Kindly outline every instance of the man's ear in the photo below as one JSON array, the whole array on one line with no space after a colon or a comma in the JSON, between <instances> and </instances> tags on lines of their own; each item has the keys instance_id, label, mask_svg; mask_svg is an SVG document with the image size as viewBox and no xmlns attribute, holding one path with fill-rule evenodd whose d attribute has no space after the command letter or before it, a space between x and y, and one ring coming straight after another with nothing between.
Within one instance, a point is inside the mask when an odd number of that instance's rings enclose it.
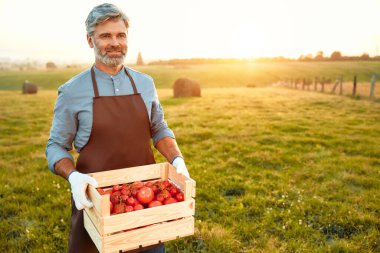
<instances>
[{"instance_id":1,"label":"man's ear","mask_svg":"<svg viewBox=\"0 0 380 253\"><path fill-rule=\"evenodd\" d=\"M88 33L87 35L87 41L90 47L90 48L94 48L94 45L91 37Z\"/></svg>"}]
</instances>

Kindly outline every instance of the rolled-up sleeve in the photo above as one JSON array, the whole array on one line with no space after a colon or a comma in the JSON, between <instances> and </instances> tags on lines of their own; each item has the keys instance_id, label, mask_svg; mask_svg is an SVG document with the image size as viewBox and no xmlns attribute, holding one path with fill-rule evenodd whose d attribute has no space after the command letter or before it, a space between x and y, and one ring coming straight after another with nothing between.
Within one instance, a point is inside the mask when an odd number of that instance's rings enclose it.
<instances>
[{"instance_id":1,"label":"rolled-up sleeve","mask_svg":"<svg viewBox=\"0 0 380 253\"><path fill-rule=\"evenodd\" d=\"M156 143L161 139L165 137L170 137L174 139L175 137L173 132L168 126L164 118L164 112L162 107L159 101L156 91L155 90L155 94L154 99L152 103L151 114L151 128L153 143L156 147Z\"/></svg>"},{"instance_id":2,"label":"rolled-up sleeve","mask_svg":"<svg viewBox=\"0 0 380 253\"><path fill-rule=\"evenodd\" d=\"M64 158L69 158L74 162L72 155L68 151L72 150L72 143L76 133L77 125L77 121L75 115L73 111L70 107L70 102L65 95L64 87L60 87L58 91L58 96L54 110L54 115L49 139L46 148L46 155L48 162L48 166L51 171L55 174L54 166L56 162Z\"/></svg>"}]
</instances>

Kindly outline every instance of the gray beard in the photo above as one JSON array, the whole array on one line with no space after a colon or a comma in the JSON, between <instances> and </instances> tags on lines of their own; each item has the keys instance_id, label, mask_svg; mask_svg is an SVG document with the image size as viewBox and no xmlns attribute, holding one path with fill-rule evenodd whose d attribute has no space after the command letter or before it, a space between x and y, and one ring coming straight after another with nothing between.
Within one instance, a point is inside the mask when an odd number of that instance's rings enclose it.
<instances>
[{"instance_id":1,"label":"gray beard","mask_svg":"<svg viewBox=\"0 0 380 253\"><path fill-rule=\"evenodd\" d=\"M95 58L100 61L106 65L111 67L115 67L120 65L124 63L124 60L126 55L123 51L122 53L122 56L118 57L108 57L107 54L102 55L102 54L95 44L94 43L94 48Z\"/></svg>"}]
</instances>

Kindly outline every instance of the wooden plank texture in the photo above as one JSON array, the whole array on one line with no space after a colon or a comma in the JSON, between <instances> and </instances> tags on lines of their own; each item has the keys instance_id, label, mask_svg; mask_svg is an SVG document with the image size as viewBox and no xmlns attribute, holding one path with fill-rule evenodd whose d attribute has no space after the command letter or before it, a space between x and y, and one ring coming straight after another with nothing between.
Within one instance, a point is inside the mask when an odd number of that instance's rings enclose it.
<instances>
[{"instance_id":1,"label":"wooden plank texture","mask_svg":"<svg viewBox=\"0 0 380 253\"><path fill-rule=\"evenodd\" d=\"M86 193L87 193L87 195L92 202L94 206L98 211L99 213L101 210L101 196L97 190L96 189L96 188L91 185L88 185Z\"/></svg>"},{"instance_id":2,"label":"wooden plank texture","mask_svg":"<svg viewBox=\"0 0 380 253\"><path fill-rule=\"evenodd\" d=\"M89 174L95 178L99 186L99 187L103 187L118 184L129 183L131 182L147 180L161 177L161 168L167 165L164 163L155 164L142 166L113 170L94 173Z\"/></svg>"},{"instance_id":3,"label":"wooden plank texture","mask_svg":"<svg viewBox=\"0 0 380 253\"><path fill-rule=\"evenodd\" d=\"M194 217L189 217L183 219L149 226L142 228L105 237L104 240L104 245L105 253L112 252L117 252L120 250L130 250L134 249L139 248L140 245L144 247L146 246L153 245L159 243L159 241L163 242L175 239L178 237L182 237L189 236L194 234Z\"/></svg>"},{"instance_id":4,"label":"wooden plank texture","mask_svg":"<svg viewBox=\"0 0 380 253\"><path fill-rule=\"evenodd\" d=\"M168 178L181 188L184 192L185 200L186 200L192 197L195 197L195 188L196 184L194 180L176 172L176 171L175 167L169 164L168 165Z\"/></svg>"},{"instance_id":5,"label":"wooden plank texture","mask_svg":"<svg viewBox=\"0 0 380 253\"><path fill-rule=\"evenodd\" d=\"M103 234L103 222L100 213L96 210L98 209L92 208L86 208L83 212L87 214L92 223L98 232L98 233Z\"/></svg>"},{"instance_id":6,"label":"wooden plank texture","mask_svg":"<svg viewBox=\"0 0 380 253\"><path fill-rule=\"evenodd\" d=\"M84 218L84 226L100 253L104 253L104 249L102 244L104 239L102 238L97 230L86 212L83 212Z\"/></svg>"},{"instance_id":7,"label":"wooden plank texture","mask_svg":"<svg viewBox=\"0 0 380 253\"><path fill-rule=\"evenodd\" d=\"M93 208L97 209L97 212L101 214L103 216L109 216L110 214L110 196L109 194L101 195L100 194L94 186L88 185L87 190L87 194L89 198L93 203Z\"/></svg>"},{"instance_id":8,"label":"wooden plank texture","mask_svg":"<svg viewBox=\"0 0 380 253\"><path fill-rule=\"evenodd\" d=\"M112 215L108 217L103 217L103 224L102 235L116 232L128 229L166 221L183 217L193 216L195 212L195 203L194 198L186 201L165 205L121 214L116 215Z\"/></svg>"}]
</instances>

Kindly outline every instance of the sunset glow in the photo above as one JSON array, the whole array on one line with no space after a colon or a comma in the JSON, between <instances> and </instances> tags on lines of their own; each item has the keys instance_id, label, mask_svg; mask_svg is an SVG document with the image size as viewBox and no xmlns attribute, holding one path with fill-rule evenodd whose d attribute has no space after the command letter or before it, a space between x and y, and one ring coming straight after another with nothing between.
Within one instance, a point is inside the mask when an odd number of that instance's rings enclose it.
<instances>
[{"instance_id":1,"label":"sunset glow","mask_svg":"<svg viewBox=\"0 0 380 253\"><path fill-rule=\"evenodd\" d=\"M134 62L140 50L146 59L193 58L199 57L216 58L242 58L282 56L296 58L303 54L314 54L318 51L323 51L327 57L335 50L339 50L345 55L360 55L367 52L372 56L380 54L380 33L378 15L380 8L380 1L376 0L333 1L323 0L314 1L291 0L248 1L240 0L230 1L200 0L186 1L164 0L157 1L139 0L129 1L109 1L121 7L130 18L129 49L127 59ZM93 53L86 43L84 21L91 8L104 1L41 1L0 0L0 29L2 33L0 43L0 58L31 59L85 62L93 61Z\"/></svg>"}]
</instances>

